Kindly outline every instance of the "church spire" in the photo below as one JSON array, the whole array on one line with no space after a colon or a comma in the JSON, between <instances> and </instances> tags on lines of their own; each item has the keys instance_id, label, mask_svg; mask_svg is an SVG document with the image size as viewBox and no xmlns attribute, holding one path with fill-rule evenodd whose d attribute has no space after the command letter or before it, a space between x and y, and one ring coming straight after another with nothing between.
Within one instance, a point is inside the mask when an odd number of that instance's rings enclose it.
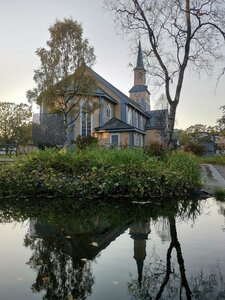
<instances>
[{"instance_id":1,"label":"church spire","mask_svg":"<svg viewBox=\"0 0 225 300\"><path fill-rule=\"evenodd\" d=\"M135 69L144 69L143 58L142 50L141 45L141 41L139 40L138 52L137 56L137 60Z\"/></svg>"},{"instance_id":2,"label":"church spire","mask_svg":"<svg viewBox=\"0 0 225 300\"><path fill-rule=\"evenodd\" d=\"M138 50L137 55L136 67L134 69L134 83L133 87L129 90L130 96L130 98L136 102L146 111L150 111L150 94L148 90L148 88L146 84L146 71L144 67L143 58L143 54L141 46L141 41L139 40Z\"/></svg>"}]
</instances>

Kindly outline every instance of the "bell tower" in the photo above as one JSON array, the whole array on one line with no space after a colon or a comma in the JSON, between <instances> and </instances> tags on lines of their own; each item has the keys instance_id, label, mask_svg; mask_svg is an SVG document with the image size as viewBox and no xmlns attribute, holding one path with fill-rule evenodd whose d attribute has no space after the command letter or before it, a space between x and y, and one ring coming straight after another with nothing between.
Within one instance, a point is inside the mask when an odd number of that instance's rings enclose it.
<instances>
[{"instance_id":1,"label":"bell tower","mask_svg":"<svg viewBox=\"0 0 225 300\"><path fill-rule=\"evenodd\" d=\"M130 89L129 94L130 92L130 98L135 101L146 111L150 111L150 93L146 84L146 71L144 67L143 60L143 56L141 47L141 43L139 40L137 59L136 66L134 69L134 86Z\"/></svg>"}]
</instances>

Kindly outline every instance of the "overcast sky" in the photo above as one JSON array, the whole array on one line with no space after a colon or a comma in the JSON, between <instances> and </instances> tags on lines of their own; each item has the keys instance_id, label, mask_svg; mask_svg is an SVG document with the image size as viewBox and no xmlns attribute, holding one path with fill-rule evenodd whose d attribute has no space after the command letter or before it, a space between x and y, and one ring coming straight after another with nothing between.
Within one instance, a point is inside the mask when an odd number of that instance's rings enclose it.
<instances>
[{"instance_id":1,"label":"overcast sky","mask_svg":"<svg viewBox=\"0 0 225 300\"><path fill-rule=\"evenodd\" d=\"M0 0L0 83L0 101L17 102L26 102L26 91L35 86L33 79L33 70L39 66L39 60L35 53L37 47L45 47L46 42L49 38L48 28L55 22L56 18L61 19L70 17L82 23L84 31L84 36L89 39L90 44L94 46L97 59L94 70L127 95L129 90L133 85L133 71L129 64L130 63L134 64L136 60L132 53L129 41L116 33L113 20L109 13L103 10L103 0L20 0L6 1ZM221 114L219 110L220 106L225 104L225 75L221 80L217 89L215 92L216 77L209 78L203 74L200 78L196 75L190 73L186 73L184 87L182 93L177 115L177 128L185 128L194 124L198 124L215 125L217 119ZM159 94L152 94L151 105L153 110Z\"/></svg>"}]
</instances>

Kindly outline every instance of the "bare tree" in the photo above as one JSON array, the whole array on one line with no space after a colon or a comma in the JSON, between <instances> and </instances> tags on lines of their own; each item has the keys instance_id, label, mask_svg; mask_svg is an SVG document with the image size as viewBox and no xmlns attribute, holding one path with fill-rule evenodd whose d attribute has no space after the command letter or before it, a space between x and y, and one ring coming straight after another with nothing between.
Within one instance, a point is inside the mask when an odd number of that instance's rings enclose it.
<instances>
[{"instance_id":1,"label":"bare tree","mask_svg":"<svg viewBox=\"0 0 225 300\"><path fill-rule=\"evenodd\" d=\"M170 146L175 122L176 110L180 100L184 79L185 72L188 66L199 72L203 70L210 74L213 70L215 65L215 61L223 61L224 57L223 51L225 44L225 5L223 0L138 0L105 0L106 7L116 15L116 19L126 34L135 34L142 37L145 43L145 52L148 63L148 72L156 78L159 85L164 86L166 97L170 107L168 130L168 146ZM222 68L221 74L225 71Z\"/></svg>"}]
</instances>

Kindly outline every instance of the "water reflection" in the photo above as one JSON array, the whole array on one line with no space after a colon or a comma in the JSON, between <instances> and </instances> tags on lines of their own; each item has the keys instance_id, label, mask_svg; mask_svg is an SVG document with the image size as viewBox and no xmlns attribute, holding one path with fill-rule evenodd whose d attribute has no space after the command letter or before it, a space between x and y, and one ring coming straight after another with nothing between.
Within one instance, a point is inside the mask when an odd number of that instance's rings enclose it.
<instances>
[{"instance_id":1,"label":"water reflection","mask_svg":"<svg viewBox=\"0 0 225 300\"><path fill-rule=\"evenodd\" d=\"M180 296L182 294L182 290L185 290L186 299L191 299L191 291L186 277L185 266L180 244L178 240L176 226L176 222L174 217L170 217L166 220L169 222L162 222L164 230L166 229L164 224L168 224L170 235L170 239L171 241L168 248L166 256L166 265L164 266L161 259L153 252L152 257L154 260L154 264L152 261L150 264L150 268L145 269L144 279L143 286L141 283L142 275L139 274L138 280L139 284L138 288L134 281L128 284L128 288L133 296L137 299L160 299L163 293L171 278L176 279L180 277L180 286L178 292L178 287L173 286L173 293L167 292L167 299L173 299L179 291ZM174 276L174 270L171 265L171 259L173 248L176 252L176 255L179 266L180 276L178 275ZM142 240L142 253L146 253L145 250L145 245ZM143 270L143 261L146 255L142 256L142 266L141 273ZM145 224L142 224L142 229L145 229ZM164 240L164 233L162 236ZM139 223L139 228L141 227ZM176 282L174 279L174 283Z\"/></svg>"},{"instance_id":2,"label":"water reflection","mask_svg":"<svg viewBox=\"0 0 225 300\"><path fill-rule=\"evenodd\" d=\"M72 299L86 299L87 295L91 293L94 282L94 278L91 267L93 259L104 249L118 236L124 231L124 226L120 227L111 227L107 221L103 220L97 216L92 219L92 226L85 232L82 223L72 229L66 229L58 225L50 224L46 224L37 219L30 219L30 231L26 236L24 240L25 247L29 247L33 253L28 263L32 269L36 270L37 274L36 282L32 285L32 289L35 293L46 289L45 299L67 299L69 296Z\"/></svg>"},{"instance_id":3,"label":"water reflection","mask_svg":"<svg viewBox=\"0 0 225 300\"><path fill-rule=\"evenodd\" d=\"M86 299L87 294L91 293L91 288L94 282L93 276L91 270L91 264L80 259L82 251L88 241L84 238L80 239L78 245L76 238L72 238L68 239L63 229L59 229L55 227L45 224L41 224L36 221L35 225L33 225L36 231L26 235L24 242L25 246L30 248L33 252L33 253L28 263L30 267L37 272L36 282L32 286L32 290L35 292L46 291L45 298L43 299L67 299L68 295L72 295L76 299ZM32 219L31 222L35 222Z\"/></svg>"},{"instance_id":4,"label":"water reflection","mask_svg":"<svg viewBox=\"0 0 225 300\"><path fill-rule=\"evenodd\" d=\"M101 256L105 249L109 249L113 241L117 244L118 237L126 239L127 235L132 242L130 248L127 252L127 256L134 259L135 269L127 265L123 265L122 259L119 261L124 269L124 273L129 272L122 287L125 295L119 299L170 299L225 299L225 293L224 271L219 262L215 265L211 256L207 258L212 261L212 268L199 268L191 270L191 257L183 236L187 227L178 235L178 228L182 225L191 224L192 228L200 225L195 225L196 221L213 213L211 208L219 207L219 213L224 215L224 204L216 202L210 203L206 201L193 201L177 202L163 206L142 208L138 205L129 207L122 204L110 205L106 204L77 210L66 213L50 208L43 211L38 210L30 215L30 210L11 206L4 207L1 212L1 220L5 222L15 219L24 220L29 216L29 229L24 239L24 246L32 252L26 266L35 271L36 277L31 287L32 292L42 294L44 299L111 299L115 299L113 287L109 292L110 297L98 297L94 287L99 286L99 276L95 266L102 263ZM113 258L110 262L112 268L106 272L113 272ZM119 260L121 248L118 247L117 254ZM225 260L225 255L221 253L221 257ZM100 284L100 290L104 287ZM218 213L218 208L214 210Z\"/></svg>"}]
</instances>

